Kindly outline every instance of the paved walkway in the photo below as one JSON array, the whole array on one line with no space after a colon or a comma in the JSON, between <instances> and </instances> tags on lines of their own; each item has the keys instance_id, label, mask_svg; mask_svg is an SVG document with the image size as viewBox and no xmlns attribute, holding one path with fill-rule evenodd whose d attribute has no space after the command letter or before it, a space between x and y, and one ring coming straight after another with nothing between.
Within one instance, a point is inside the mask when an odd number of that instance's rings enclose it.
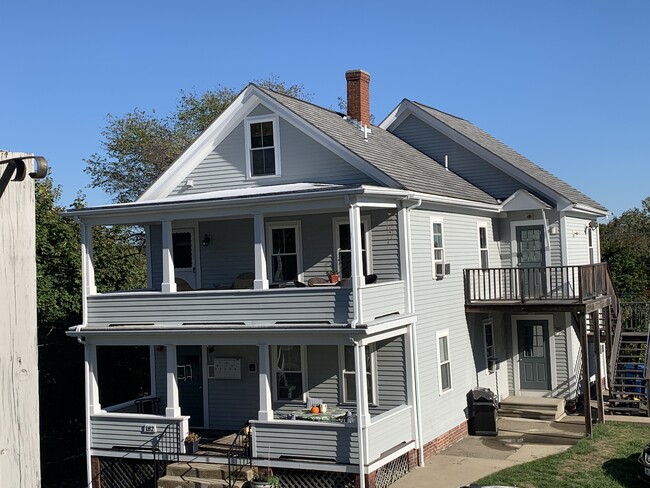
<instances>
[{"instance_id":1,"label":"paved walkway","mask_svg":"<svg viewBox=\"0 0 650 488\"><path fill-rule=\"evenodd\" d=\"M565 418L558 422L518 419L499 419L499 436L469 436L439 454L429 459L424 467L418 468L391 486L391 488L458 488L476 481L487 475L514 465L521 464L564 451L584 436L584 418L579 416ZM616 417L611 420L620 420Z\"/></svg>"}]
</instances>

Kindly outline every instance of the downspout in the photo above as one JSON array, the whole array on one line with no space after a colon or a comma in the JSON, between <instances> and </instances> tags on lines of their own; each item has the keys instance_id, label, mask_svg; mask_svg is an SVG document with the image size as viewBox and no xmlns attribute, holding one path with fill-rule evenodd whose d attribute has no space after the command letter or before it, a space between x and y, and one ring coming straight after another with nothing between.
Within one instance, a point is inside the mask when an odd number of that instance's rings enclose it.
<instances>
[{"instance_id":1,"label":"downspout","mask_svg":"<svg viewBox=\"0 0 650 488\"><path fill-rule=\"evenodd\" d=\"M365 473L366 441L366 408L363 408L363 416L360 411L365 399L367 405L367 397L365 393L362 379L367 375L361 375L362 369L365 369L365 356L363 362L359 360L360 354L360 349L366 347L359 344L359 342L350 337L350 339L353 343L355 348L355 383L357 403L357 426L358 448L359 482L359 488L366 488Z\"/></svg>"},{"instance_id":2,"label":"downspout","mask_svg":"<svg viewBox=\"0 0 650 488\"><path fill-rule=\"evenodd\" d=\"M405 217L402 230L400 229L404 234L404 248L405 263L406 303L407 313L411 314L415 314L415 300L413 276L410 211L413 209L420 207L422 203L421 199L410 205L408 204L409 196L401 201L405 212ZM413 362L412 367L412 373L414 381L414 405L416 421L416 444L418 448L418 462L420 466L424 466L424 451L422 427L421 400L419 374L419 364L417 344L417 340L416 321L409 326L410 337L409 346Z\"/></svg>"},{"instance_id":3,"label":"downspout","mask_svg":"<svg viewBox=\"0 0 650 488\"><path fill-rule=\"evenodd\" d=\"M92 486L93 482L91 454L91 449L92 437L89 407L90 403L90 366L88 358L88 346L83 336L78 336L77 341L84 346L84 379L85 421L86 464L87 486ZM76 326L74 330L77 334L87 326L88 321L87 300L87 284L88 280L87 271L87 256L86 233L86 227L79 217L74 217L74 221L79 224L81 232L82 284L82 323Z\"/></svg>"}]
</instances>

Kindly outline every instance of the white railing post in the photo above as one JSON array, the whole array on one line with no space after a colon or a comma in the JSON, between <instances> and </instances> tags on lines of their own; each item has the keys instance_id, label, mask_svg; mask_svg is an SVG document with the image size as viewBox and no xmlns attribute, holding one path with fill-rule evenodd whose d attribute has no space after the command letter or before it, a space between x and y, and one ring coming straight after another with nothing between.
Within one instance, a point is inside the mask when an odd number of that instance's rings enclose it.
<instances>
[{"instance_id":1,"label":"white railing post","mask_svg":"<svg viewBox=\"0 0 650 488\"><path fill-rule=\"evenodd\" d=\"M81 230L82 264L82 270L83 292L85 296L96 294L97 292L95 281L95 277L93 255L93 243L92 226L82 223L80 224Z\"/></svg>"},{"instance_id":2,"label":"white railing post","mask_svg":"<svg viewBox=\"0 0 650 488\"><path fill-rule=\"evenodd\" d=\"M271 391L271 377L270 350L269 345L258 345L259 353L259 386L260 408L258 414L258 420L263 421L269 421L273 420L272 398Z\"/></svg>"},{"instance_id":3,"label":"white railing post","mask_svg":"<svg viewBox=\"0 0 650 488\"><path fill-rule=\"evenodd\" d=\"M269 283L267 274L266 245L264 223L264 214L254 214L254 242L255 272L254 289L269 289Z\"/></svg>"},{"instance_id":4,"label":"white railing post","mask_svg":"<svg viewBox=\"0 0 650 488\"><path fill-rule=\"evenodd\" d=\"M166 375L167 391L167 398L165 414L166 417L178 417L181 415L181 411L179 401L179 396L177 372L177 352L176 345L168 345L166 347L166 361L167 371ZM180 435L184 435L183 431Z\"/></svg>"},{"instance_id":5,"label":"white railing post","mask_svg":"<svg viewBox=\"0 0 650 488\"><path fill-rule=\"evenodd\" d=\"M176 292L175 273L173 255L173 245L172 222L168 220L164 220L162 223L162 263L163 281L161 285L161 289L163 293L172 293Z\"/></svg>"}]
</instances>

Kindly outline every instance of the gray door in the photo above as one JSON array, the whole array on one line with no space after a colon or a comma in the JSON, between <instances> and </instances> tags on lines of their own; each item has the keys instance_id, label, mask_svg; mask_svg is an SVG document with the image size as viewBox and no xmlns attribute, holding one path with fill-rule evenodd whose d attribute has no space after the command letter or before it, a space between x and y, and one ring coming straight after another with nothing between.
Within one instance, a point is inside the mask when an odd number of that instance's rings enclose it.
<instances>
[{"instance_id":1,"label":"gray door","mask_svg":"<svg viewBox=\"0 0 650 488\"><path fill-rule=\"evenodd\" d=\"M519 356L519 365L520 389L543 390L551 390L549 351L548 321L544 320L517 320L517 327L518 346Z\"/></svg>"},{"instance_id":2,"label":"gray door","mask_svg":"<svg viewBox=\"0 0 650 488\"><path fill-rule=\"evenodd\" d=\"M182 415L190 416L189 425L192 427L204 427L204 421L203 380L202 361L202 350L201 346L177 346L177 372L179 391L179 401Z\"/></svg>"},{"instance_id":3,"label":"gray door","mask_svg":"<svg viewBox=\"0 0 650 488\"><path fill-rule=\"evenodd\" d=\"M540 225L534 226L516 226L517 258L518 267L523 268L519 273L520 287L520 291L524 298L540 298L544 296L545 282L544 270L545 262L544 237L544 228Z\"/></svg>"}]
</instances>

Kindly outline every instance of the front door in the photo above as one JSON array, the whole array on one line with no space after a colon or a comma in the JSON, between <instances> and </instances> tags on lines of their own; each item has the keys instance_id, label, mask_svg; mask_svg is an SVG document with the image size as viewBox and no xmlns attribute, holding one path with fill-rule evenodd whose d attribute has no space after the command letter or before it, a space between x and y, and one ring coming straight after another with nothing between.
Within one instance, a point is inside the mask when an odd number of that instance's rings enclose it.
<instances>
[{"instance_id":1,"label":"front door","mask_svg":"<svg viewBox=\"0 0 650 488\"><path fill-rule=\"evenodd\" d=\"M193 228L175 229L172 235L174 264L176 278L184 280L191 289L197 289L196 271L197 253L195 237L195 233ZM179 284L179 291L188 291L187 289L183 289Z\"/></svg>"},{"instance_id":2,"label":"front door","mask_svg":"<svg viewBox=\"0 0 650 488\"><path fill-rule=\"evenodd\" d=\"M519 357L519 366L520 388L531 390L551 390L549 342L548 325L548 320L517 320L517 337Z\"/></svg>"},{"instance_id":3,"label":"front door","mask_svg":"<svg viewBox=\"0 0 650 488\"><path fill-rule=\"evenodd\" d=\"M540 225L532 226L520 226L516 227L517 258L517 266L524 269L519 275L522 282L520 283L522 298L540 298L544 295L543 291L545 283L545 278L543 275L543 270L545 265L544 228Z\"/></svg>"},{"instance_id":4,"label":"front door","mask_svg":"<svg viewBox=\"0 0 650 488\"><path fill-rule=\"evenodd\" d=\"M202 365L202 350L201 346L177 346L177 375L179 391L179 401L182 415L190 416L189 425L192 427L204 427L204 421L203 376Z\"/></svg>"}]
</instances>

